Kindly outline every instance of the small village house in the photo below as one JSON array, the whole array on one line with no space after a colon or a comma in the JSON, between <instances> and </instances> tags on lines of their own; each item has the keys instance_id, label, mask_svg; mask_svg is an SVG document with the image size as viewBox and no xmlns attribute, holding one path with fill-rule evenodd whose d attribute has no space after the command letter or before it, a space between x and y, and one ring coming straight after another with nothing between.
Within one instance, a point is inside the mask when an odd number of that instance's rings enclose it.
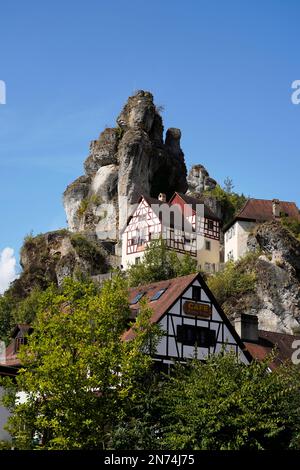
<instances>
[{"instance_id":1,"label":"small village house","mask_svg":"<svg viewBox=\"0 0 300 470\"><path fill-rule=\"evenodd\" d=\"M132 264L136 264L140 262L149 243L155 239L163 238L169 248L175 251L179 257L188 254L195 259L198 270L214 272L219 270L220 262L220 219L205 205L198 199L176 192L167 203L165 194L161 193L157 199L141 196L136 209L128 220L127 226L122 236L122 265L125 270ZM203 213L199 212L200 207Z\"/></svg>"},{"instance_id":2,"label":"small village house","mask_svg":"<svg viewBox=\"0 0 300 470\"><path fill-rule=\"evenodd\" d=\"M278 220L282 217L290 217L300 220L299 210L294 202L279 201L278 199L269 200L255 199L252 198L247 200L243 207L229 224L227 224L224 228L225 262L231 260L235 261L246 254L248 250L247 243L249 234L252 232L256 225L267 221Z\"/></svg>"}]
</instances>

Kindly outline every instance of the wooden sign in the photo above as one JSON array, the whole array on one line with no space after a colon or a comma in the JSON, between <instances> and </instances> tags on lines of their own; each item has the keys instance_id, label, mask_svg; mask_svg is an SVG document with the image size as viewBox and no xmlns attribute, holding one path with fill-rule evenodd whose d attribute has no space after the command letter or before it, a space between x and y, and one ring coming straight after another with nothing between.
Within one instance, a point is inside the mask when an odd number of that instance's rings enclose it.
<instances>
[{"instance_id":1,"label":"wooden sign","mask_svg":"<svg viewBox=\"0 0 300 470\"><path fill-rule=\"evenodd\" d=\"M212 308L210 304L206 304L198 303L191 301L186 301L183 305L183 309L186 314L198 317L206 318L210 318L210 317L212 313Z\"/></svg>"}]
</instances>

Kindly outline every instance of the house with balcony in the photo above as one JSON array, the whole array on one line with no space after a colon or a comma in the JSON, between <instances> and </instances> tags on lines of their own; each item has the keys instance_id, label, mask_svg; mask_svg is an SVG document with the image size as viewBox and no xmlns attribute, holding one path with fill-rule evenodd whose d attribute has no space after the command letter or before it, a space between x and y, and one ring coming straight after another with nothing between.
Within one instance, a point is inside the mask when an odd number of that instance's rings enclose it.
<instances>
[{"instance_id":1,"label":"house with balcony","mask_svg":"<svg viewBox=\"0 0 300 470\"><path fill-rule=\"evenodd\" d=\"M125 270L132 264L138 264L142 259L146 248L152 240L162 238L170 249L175 251L179 257L188 254L196 261L198 270L213 272L219 270L220 260L220 220L201 200L176 192L167 203L165 194L160 194L157 200L146 196L141 196L136 209L128 220L127 226L122 236L122 265Z\"/></svg>"}]
</instances>

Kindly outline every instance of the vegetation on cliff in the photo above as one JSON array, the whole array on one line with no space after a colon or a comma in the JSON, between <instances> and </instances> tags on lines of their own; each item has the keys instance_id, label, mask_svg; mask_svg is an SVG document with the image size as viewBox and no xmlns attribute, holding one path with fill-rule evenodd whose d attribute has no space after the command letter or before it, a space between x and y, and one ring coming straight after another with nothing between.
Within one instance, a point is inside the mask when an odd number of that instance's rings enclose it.
<instances>
[{"instance_id":1,"label":"vegetation on cliff","mask_svg":"<svg viewBox=\"0 0 300 470\"><path fill-rule=\"evenodd\" d=\"M16 323L30 323L35 317L41 292L45 291L50 285L60 285L65 277L72 276L75 280L107 272L110 268L106 254L97 243L86 238L84 234L70 233L67 229L35 236L31 235L26 236L21 251L21 264L23 268L21 275L0 298L0 340L8 341L12 330Z\"/></svg>"},{"instance_id":2,"label":"vegetation on cliff","mask_svg":"<svg viewBox=\"0 0 300 470\"><path fill-rule=\"evenodd\" d=\"M255 252L249 253L247 255L236 262L230 261L225 264L224 270L219 272L214 275L208 277L207 282L208 286L211 290L219 303L224 307L226 313L226 301L230 299L239 298L245 294L250 292L254 292L257 278L256 273L256 263L260 253L259 251Z\"/></svg>"},{"instance_id":3,"label":"vegetation on cliff","mask_svg":"<svg viewBox=\"0 0 300 470\"><path fill-rule=\"evenodd\" d=\"M231 179L227 178L224 183L224 188L217 184L215 188L211 190L204 191L203 195L211 198L212 196L220 204L223 224L225 225L231 221L236 213L240 210L245 203L247 199L244 194L239 194L233 191L234 186Z\"/></svg>"},{"instance_id":4,"label":"vegetation on cliff","mask_svg":"<svg viewBox=\"0 0 300 470\"><path fill-rule=\"evenodd\" d=\"M281 220L282 225L292 233L295 238L297 238L300 242L300 221L292 217L282 217Z\"/></svg>"}]
</instances>

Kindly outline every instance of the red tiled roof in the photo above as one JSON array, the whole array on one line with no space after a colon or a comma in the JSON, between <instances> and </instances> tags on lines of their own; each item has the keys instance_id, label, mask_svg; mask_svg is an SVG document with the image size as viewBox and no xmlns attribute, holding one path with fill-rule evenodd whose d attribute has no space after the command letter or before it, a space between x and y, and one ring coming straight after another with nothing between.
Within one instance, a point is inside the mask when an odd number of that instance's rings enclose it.
<instances>
[{"instance_id":1,"label":"red tiled roof","mask_svg":"<svg viewBox=\"0 0 300 470\"><path fill-rule=\"evenodd\" d=\"M202 204L204 204L204 214L205 218L219 221L220 220L218 216L206 205L202 199L198 199L188 195L182 193L176 192L175 193L170 200L170 204L172 201L176 196L177 195L187 204L188 204L192 207L193 211L196 211L197 207L197 205Z\"/></svg>"},{"instance_id":2,"label":"red tiled roof","mask_svg":"<svg viewBox=\"0 0 300 470\"><path fill-rule=\"evenodd\" d=\"M255 199L248 199L244 205L238 213L235 218L238 219L240 218L245 219L261 221L270 221L276 218L273 214L272 200ZM294 202L279 201L280 212L287 214L288 217L296 218L300 220L299 210Z\"/></svg>"},{"instance_id":3,"label":"red tiled roof","mask_svg":"<svg viewBox=\"0 0 300 470\"><path fill-rule=\"evenodd\" d=\"M256 199L251 198L246 201L244 205L240 210L235 216L233 220L226 225L223 229L224 233L233 225L235 221L240 220L251 221L255 221L261 223L274 220L276 219L273 213L273 209L272 200ZM299 210L297 206L294 202L283 201L279 201L280 211L282 213L287 214L288 217L297 218L300 222L300 215Z\"/></svg>"},{"instance_id":4,"label":"red tiled roof","mask_svg":"<svg viewBox=\"0 0 300 470\"><path fill-rule=\"evenodd\" d=\"M13 367L17 368L21 366L20 359L19 361L18 356L15 350L15 339L19 332L21 333L21 337L23 337L32 332L33 330L32 326L31 326L27 324L17 324L14 328L12 332L12 339L11 341L6 348L6 353L5 362L0 363L1 368L2 367L9 367L7 368Z\"/></svg>"},{"instance_id":5,"label":"red tiled roof","mask_svg":"<svg viewBox=\"0 0 300 470\"><path fill-rule=\"evenodd\" d=\"M295 349L292 348L292 345L295 340L300 340L300 335L293 335L262 330L259 330L259 339L258 343L243 342L250 353L254 359L263 360L275 349L276 353L276 356L274 360L270 365L270 368L273 369L286 362L289 362Z\"/></svg>"},{"instance_id":6,"label":"red tiled roof","mask_svg":"<svg viewBox=\"0 0 300 470\"><path fill-rule=\"evenodd\" d=\"M132 301L138 293L145 292L143 298L147 298L149 305L153 311L153 314L151 318L151 323L156 323L163 314L169 309L179 296L190 284L198 275L198 273L194 273L189 275L172 279L144 285L130 289L129 294L129 301ZM127 341L135 337L132 328L123 334L122 338ZM153 295L160 289L166 289L159 299L154 301L150 301ZM132 318L135 318L138 312L139 305L138 303L131 306L132 314Z\"/></svg>"},{"instance_id":7,"label":"red tiled roof","mask_svg":"<svg viewBox=\"0 0 300 470\"><path fill-rule=\"evenodd\" d=\"M217 308L219 314L231 332L240 347L244 352L249 361L251 361L251 355L248 351L226 316L218 304L212 293L209 290L199 273L195 273L184 276L141 286L130 289L129 297L129 301L133 300L137 294L144 292L144 296L141 298L146 298L153 313L150 319L151 323L157 323L162 316L166 313L197 277L203 289ZM122 335L122 339L126 341L133 339L135 335L134 328L131 328ZM136 304L132 305L131 304L132 320L138 315L139 303ZM166 289L159 299L154 301L150 300L155 293L161 289Z\"/></svg>"},{"instance_id":8,"label":"red tiled roof","mask_svg":"<svg viewBox=\"0 0 300 470\"><path fill-rule=\"evenodd\" d=\"M13 338L12 340L9 344L6 349L6 359L5 364L15 366L19 366L20 364L20 362L18 358L17 357L15 350L15 341Z\"/></svg>"}]
</instances>

